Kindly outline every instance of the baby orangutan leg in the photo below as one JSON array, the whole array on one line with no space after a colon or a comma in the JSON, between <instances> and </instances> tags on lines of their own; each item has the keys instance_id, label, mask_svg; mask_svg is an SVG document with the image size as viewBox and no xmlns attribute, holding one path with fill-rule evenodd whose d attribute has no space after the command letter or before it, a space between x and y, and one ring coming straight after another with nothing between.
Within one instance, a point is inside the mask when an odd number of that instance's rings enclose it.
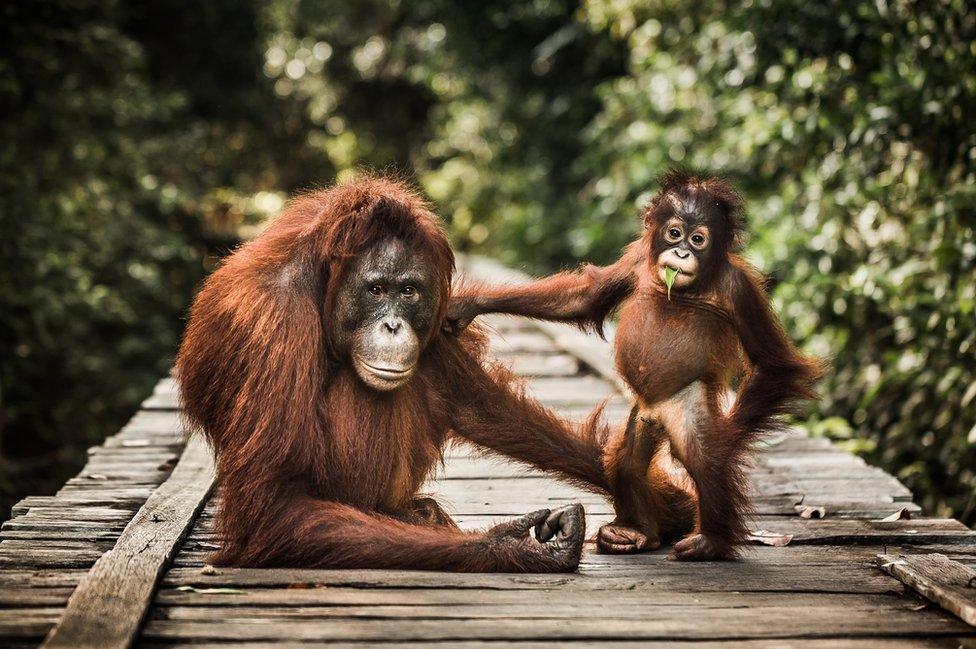
<instances>
[{"instance_id":1,"label":"baby orangutan leg","mask_svg":"<svg viewBox=\"0 0 976 649\"><path fill-rule=\"evenodd\" d=\"M597 545L600 552L610 554L625 554L657 549L661 544L659 526L660 509L662 505L655 492L657 474L651 467L653 457L666 439L665 429L658 423L650 423L642 418L636 405L632 410L624 429L614 433L605 450L605 461L610 477L616 517L612 522L601 527L597 536Z\"/></svg>"},{"instance_id":2,"label":"baby orangutan leg","mask_svg":"<svg viewBox=\"0 0 976 649\"><path fill-rule=\"evenodd\" d=\"M659 416L664 420L673 445L695 484L698 495L698 525L693 533L675 544L673 558L681 560L704 561L734 559L747 533L745 518L749 509L747 482L743 469L746 436L738 435L728 420L721 415L716 401L700 383L696 381L660 408Z\"/></svg>"},{"instance_id":3,"label":"baby orangutan leg","mask_svg":"<svg viewBox=\"0 0 976 649\"><path fill-rule=\"evenodd\" d=\"M749 506L744 484L745 479L741 468L725 454L714 448L718 445L713 439L711 444L694 450L688 458L687 467L695 482L699 495L699 524L696 531L674 545L673 558L680 560L703 561L735 559L747 533L745 518Z\"/></svg>"}]
</instances>

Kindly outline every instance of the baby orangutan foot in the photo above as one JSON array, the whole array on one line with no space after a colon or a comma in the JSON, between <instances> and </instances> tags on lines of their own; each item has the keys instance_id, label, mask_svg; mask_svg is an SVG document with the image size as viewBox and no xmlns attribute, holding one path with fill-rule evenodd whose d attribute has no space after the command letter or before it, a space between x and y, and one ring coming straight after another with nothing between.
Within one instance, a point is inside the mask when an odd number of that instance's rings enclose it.
<instances>
[{"instance_id":1,"label":"baby orangutan foot","mask_svg":"<svg viewBox=\"0 0 976 649\"><path fill-rule=\"evenodd\" d=\"M597 536L597 546L600 553L609 554L628 554L658 549L661 544L657 536L651 537L635 529L614 521L601 527Z\"/></svg>"},{"instance_id":2,"label":"baby orangutan foot","mask_svg":"<svg viewBox=\"0 0 976 649\"><path fill-rule=\"evenodd\" d=\"M675 544L671 558L684 561L707 561L730 560L735 558L735 549L727 543L703 534L694 534L683 539Z\"/></svg>"}]
</instances>

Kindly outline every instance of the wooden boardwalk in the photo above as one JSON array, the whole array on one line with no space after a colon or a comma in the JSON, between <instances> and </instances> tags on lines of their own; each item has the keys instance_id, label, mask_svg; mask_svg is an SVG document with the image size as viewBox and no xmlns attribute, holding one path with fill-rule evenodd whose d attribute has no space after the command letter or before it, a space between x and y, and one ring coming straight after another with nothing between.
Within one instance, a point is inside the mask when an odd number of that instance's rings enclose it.
<instances>
[{"instance_id":1,"label":"wooden boardwalk","mask_svg":"<svg viewBox=\"0 0 976 649\"><path fill-rule=\"evenodd\" d=\"M578 575L461 574L378 570L276 570L205 568L205 556L215 548L207 460L198 445L184 455L174 381L166 379L122 431L91 450L88 465L53 497L30 497L18 504L0 533L0 646L37 646L60 618L76 586L81 582L62 632L50 645L77 646L77 624L125 638L125 625L137 631L136 646L212 646L285 647L329 642L338 647L394 646L401 643L455 647L566 645L578 646L815 647L976 647L976 630L916 594L899 581L925 575L928 565L900 555L944 554L939 575L950 581L976 568L976 533L956 521L922 517L908 490L891 476L823 440L791 435L769 441L752 475L758 513L753 530L793 538L784 548L758 544L739 563L679 563L667 559L667 550L635 556L598 556L589 543ZM539 398L568 417L581 417L604 398L611 398L610 416L624 418L629 407L612 377L607 344L564 327L493 317L493 352L513 363ZM586 507L590 534L612 515L607 502L512 463L484 458L464 445L450 448L444 468L429 488L465 528L475 528L541 507L581 501ZM468 272L500 279L506 272L486 262L473 262ZM958 599L976 600L976 583L948 590ZM167 539L175 540L175 559L167 569ZM165 570L157 589L150 564ZM106 615L99 603L106 601L116 614ZM145 624L135 625L146 603ZM882 522L898 512L912 516Z\"/></svg>"}]
</instances>

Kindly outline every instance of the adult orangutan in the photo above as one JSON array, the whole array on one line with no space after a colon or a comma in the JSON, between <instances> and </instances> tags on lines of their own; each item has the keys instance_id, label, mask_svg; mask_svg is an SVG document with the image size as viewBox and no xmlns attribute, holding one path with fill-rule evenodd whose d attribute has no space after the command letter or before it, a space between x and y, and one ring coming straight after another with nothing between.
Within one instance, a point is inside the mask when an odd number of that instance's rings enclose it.
<instances>
[{"instance_id":1,"label":"adult orangutan","mask_svg":"<svg viewBox=\"0 0 976 649\"><path fill-rule=\"evenodd\" d=\"M201 429L215 450L220 502L216 523L223 545L213 560L219 564L248 566L373 567L485 571L572 571L578 564L584 537L584 515L581 506L539 510L481 532L462 532L436 502L417 493L442 457L442 448L451 433L606 494L610 487L602 469L600 440L579 435L535 401L523 397L506 370L483 364L484 336L475 331L458 339L441 332L455 259L429 207L410 189L390 179L372 177L299 197L258 238L236 250L206 282L194 304L177 363L183 407L190 423Z\"/></svg>"},{"instance_id":2,"label":"adult orangutan","mask_svg":"<svg viewBox=\"0 0 976 649\"><path fill-rule=\"evenodd\" d=\"M801 399L814 397L813 385L822 373L820 364L797 353L771 310L761 276L737 254L741 201L735 189L720 179L671 171L663 177L660 191L643 212L645 232L614 265L602 268L587 266L579 273L564 273L519 287L470 287L457 295L448 314L449 326L458 331L479 313L500 312L571 322L600 329L607 314L622 303L615 346L617 368L637 397L628 422L606 445L606 466L616 497L616 520L600 529L597 545L605 552L632 552L659 546L662 539L691 533L674 545L674 557L683 560L733 559L747 535L746 516L750 509L744 465L752 441L782 425L780 416L791 412ZM744 355L750 364L729 412L725 402L732 380L741 373Z\"/></svg>"}]
</instances>

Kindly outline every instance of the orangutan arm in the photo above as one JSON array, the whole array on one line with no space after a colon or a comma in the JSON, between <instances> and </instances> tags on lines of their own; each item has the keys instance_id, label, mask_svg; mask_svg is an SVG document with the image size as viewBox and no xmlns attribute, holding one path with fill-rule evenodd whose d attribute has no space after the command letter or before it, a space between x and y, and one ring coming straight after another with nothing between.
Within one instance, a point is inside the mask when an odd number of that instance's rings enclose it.
<instances>
[{"instance_id":1,"label":"orangutan arm","mask_svg":"<svg viewBox=\"0 0 976 649\"><path fill-rule=\"evenodd\" d=\"M637 282L634 269L643 257L633 245L616 263L605 267L587 265L577 272L563 272L525 284L493 286L474 284L460 287L453 292L447 315L447 328L456 334L466 328L474 318L481 314L500 313L540 319L574 323L582 327L592 327L602 335L602 326L606 317L635 290Z\"/></svg>"},{"instance_id":2,"label":"orangutan arm","mask_svg":"<svg viewBox=\"0 0 976 649\"><path fill-rule=\"evenodd\" d=\"M574 426L561 418L534 399L523 394L514 375L502 366L485 367L474 358L459 355L451 365L452 378L449 382L454 388L447 398L451 426L456 434L484 448L531 465L543 471L557 473L563 478L587 490L609 496L610 490L603 463L602 437L607 430L595 424L596 418L580 426Z\"/></svg>"},{"instance_id":3,"label":"orangutan arm","mask_svg":"<svg viewBox=\"0 0 976 649\"><path fill-rule=\"evenodd\" d=\"M468 572L571 572L578 563L585 526L582 508L576 505L553 511L542 509L479 532L465 532L447 526L409 524L379 513L366 511L348 505L270 488L244 494L240 488L223 489L220 516L224 545L214 560L217 564L241 566L289 566L315 568L358 568L442 570ZM531 538L532 527L549 529L541 542Z\"/></svg>"}]
</instances>

